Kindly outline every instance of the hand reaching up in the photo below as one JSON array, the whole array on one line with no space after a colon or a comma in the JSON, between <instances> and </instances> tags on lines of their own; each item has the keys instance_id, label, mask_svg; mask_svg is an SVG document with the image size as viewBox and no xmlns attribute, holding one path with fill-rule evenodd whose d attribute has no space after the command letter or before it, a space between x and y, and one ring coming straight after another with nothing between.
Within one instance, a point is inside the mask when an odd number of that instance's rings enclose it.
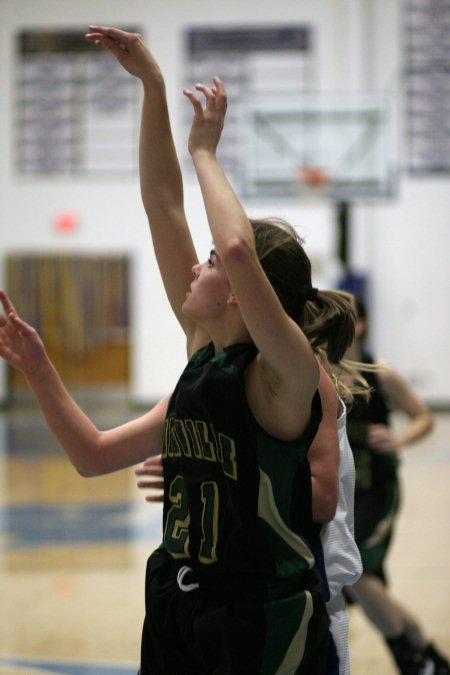
<instances>
[{"instance_id":1,"label":"hand reaching up","mask_svg":"<svg viewBox=\"0 0 450 675\"><path fill-rule=\"evenodd\" d=\"M21 371L27 376L31 375L38 371L43 362L46 360L46 353L44 345L36 330L21 319L17 313L13 305L5 291L0 288L0 300L4 310L4 316L0 314L0 356L8 362L13 367Z\"/></svg>"},{"instance_id":2,"label":"hand reaching up","mask_svg":"<svg viewBox=\"0 0 450 675\"><path fill-rule=\"evenodd\" d=\"M225 88L219 77L213 77L213 86L210 88L202 84L196 84L195 89L203 94L206 100L206 104L204 106L195 93L188 89L183 90L184 95L191 101L194 111L194 117L190 133L188 144L189 151L191 155L198 151L205 151L214 155L222 133L227 106L227 97Z\"/></svg>"},{"instance_id":3,"label":"hand reaching up","mask_svg":"<svg viewBox=\"0 0 450 675\"><path fill-rule=\"evenodd\" d=\"M162 77L159 67L148 48L146 46L140 34L127 32L120 29L109 27L89 25L90 32L85 35L85 39L95 44L96 46L106 48L112 53L127 72L142 80L156 75L162 79Z\"/></svg>"}]
</instances>

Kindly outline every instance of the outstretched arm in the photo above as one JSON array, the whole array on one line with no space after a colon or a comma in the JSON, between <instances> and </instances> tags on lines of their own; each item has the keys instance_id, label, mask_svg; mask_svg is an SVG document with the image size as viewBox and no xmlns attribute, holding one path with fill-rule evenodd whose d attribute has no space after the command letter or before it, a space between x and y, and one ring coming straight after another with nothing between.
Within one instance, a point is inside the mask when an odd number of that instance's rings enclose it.
<instances>
[{"instance_id":1,"label":"outstretched arm","mask_svg":"<svg viewBox=\"0 0 450 675\"><path fill-rule=\"evenodd\" d=\"M140 35L109 27L90 26L91 32L86 35L86 39L101 47L107 48L127 71L141 80L144 94L141 121L139 159L141 193L145 210L148 217L155 253L168 298L175 315L190 340L193 328L191 321L180 310L193 277L192 268L198 261L185 214L182 177L174 143L167 104L165 84L160 68Z\"/></svg>"},{"instance_id":2,"label":"outstretched arm","mask_svg":"<svg viewBox=\"0 0 450 675\"><path fill-rule=\"evenodd\" d=\"M318 383L319 374L317 361L306 337L298 326L285 312L258 260L251 224L236 194L217 160L216 150L223 127L227 103L225 88L220 79L215 77L211 89L199 83L195 88L205 96L205 106L191 90L183 90L193 105L194 117L189 140L189 147L200 186L215 247L226 273L248 332L259 350L259 354L250 368L247 392L251 408L269 432L287 440L297 437L309 421L311 400Z\"/></svg>"},{"instance_id":3,"label":"outstretched arm","mask_svg":"<svg viewBox=\"0 0 450 675\"><path fill-rule=\"evenodd\" d=\"M148 456L160 452L165 414L167 407L167 397L161 401L146 415L110 430L100 431L85 414L70 395L54 366L48 356L43 343L36 331L19 317L6 293L0 289L0 299L6 316L0 315L0 354L10 365L23 372L51 431L66 453L69 459L82 476L91 476L104 474L133 465L143 460Z\"/></svg>"}]
</instances>

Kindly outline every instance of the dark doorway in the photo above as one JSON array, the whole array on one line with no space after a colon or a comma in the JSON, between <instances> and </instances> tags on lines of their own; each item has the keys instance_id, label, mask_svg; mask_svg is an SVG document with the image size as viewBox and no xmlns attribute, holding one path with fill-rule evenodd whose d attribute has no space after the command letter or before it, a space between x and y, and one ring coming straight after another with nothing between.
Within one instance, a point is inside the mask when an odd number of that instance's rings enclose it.
<instances>
[{"instance_id":1,"label":"dark doorway","mask_svg":"<svg viewBox=\"0 0 450 675\"><path fill-rule=\"evenodd\" d=\"M7 256L6 265L7 290L17 310L23 319L35 327L43 339L50 357L68 386L124 384L128 381L129 359L129 261L126 255L15 254ZM24 380L21 374L11 369L11 388L23 384Z\"/></svg>"}]
</instances>

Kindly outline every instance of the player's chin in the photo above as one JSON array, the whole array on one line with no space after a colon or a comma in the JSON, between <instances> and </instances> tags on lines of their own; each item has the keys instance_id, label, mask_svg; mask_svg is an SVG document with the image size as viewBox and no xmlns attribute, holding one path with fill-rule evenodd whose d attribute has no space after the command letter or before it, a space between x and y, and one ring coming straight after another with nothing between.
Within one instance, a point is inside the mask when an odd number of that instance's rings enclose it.
<instances>
[{"instance_id":1,"label":"player's chin","mask_svg":"<svg viewBox=\"0 0 450 675\"><path fill-rule=\"evenodd\" d=\"M186 295L186 297L181 307L182 313L187 316L191 317L193 316L192 311L191 293L188 291Z\"/></svg>"}]
</instances>

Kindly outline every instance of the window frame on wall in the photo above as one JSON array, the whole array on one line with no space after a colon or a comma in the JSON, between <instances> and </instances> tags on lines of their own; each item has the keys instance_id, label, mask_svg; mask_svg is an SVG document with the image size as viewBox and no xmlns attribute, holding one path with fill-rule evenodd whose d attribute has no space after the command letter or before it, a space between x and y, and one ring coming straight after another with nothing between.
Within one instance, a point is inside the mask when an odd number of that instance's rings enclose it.
<instances>
[{"instance_id":1,"label":"window frame on wall","mask_svg":"<svg viewBox=\"0 0 450 675\"><path fill-rule=\"evenodd\" d=\"M450 45L449 33L450 21L450 0L405 0L403 7L403 60L404 106L407 145L406 160L406 167L409 174L414 176L437 175L450 175L450 126L448 121L450 117L450 69L448 56Z\"/></svg>"},{"instance_id":2,"label":"window frame on wall","mask_svg":"<svg viewBox=\"0 0 450 675\"><path fill-rule=\"evenodd\" d=\"M22 177L79 177L135 175L137 171L136 160L139 123L139 86L137 80L129 75L107 51L99 49L84 39L84 29L56 30L28 29L17 34L15 42L14 151L14 167L16 174ZM136 27L127 29L136 33Z\"/></svg>"}]
</instances>

